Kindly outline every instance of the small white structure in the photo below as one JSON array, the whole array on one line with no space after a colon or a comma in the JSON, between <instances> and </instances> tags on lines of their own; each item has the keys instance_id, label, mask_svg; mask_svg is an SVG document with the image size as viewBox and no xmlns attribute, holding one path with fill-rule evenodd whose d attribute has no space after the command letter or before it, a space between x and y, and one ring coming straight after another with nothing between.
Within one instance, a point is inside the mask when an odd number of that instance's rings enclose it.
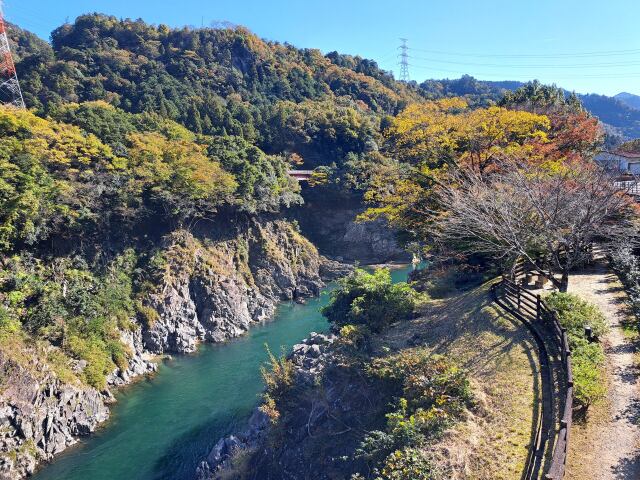
<instances>
[{"instance_id":1,"label":"small white structure","mask_svg":"<svg viewBox=\"0 0 640 480\"><path fill-rule=\"evenodd\" d=\"M596 156L596 160L604 165L609 169L618 171L622 173L626 173L634 175L640 175L640 152L632 152L614 151L612 152L602 152Z\"/></svg>"}]
</instances>

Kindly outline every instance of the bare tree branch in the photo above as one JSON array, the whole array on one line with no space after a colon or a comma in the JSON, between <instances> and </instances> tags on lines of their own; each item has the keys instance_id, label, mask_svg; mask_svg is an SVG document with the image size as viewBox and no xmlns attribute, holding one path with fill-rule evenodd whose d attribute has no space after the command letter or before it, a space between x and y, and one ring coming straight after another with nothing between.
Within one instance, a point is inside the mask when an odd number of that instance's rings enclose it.
<instances>
[{"instance_id":1,"label":"bare tree branch","mask_svg":"<svg viewBox=\"0 0 640 480\"><path fill-rule=\"evenodd\" d=\"M554 279L562 291L566 290L569 271L589 259L591 246L596 242L604 246L624 240L635 242L637 228L635 223L637 208L634 202L606 172L594 164L579 162L554 168L509 160L502 160L497 171L489 175L470 170L460 170L452 174L448 184L441 184L438 190L438 197L444 212L436 222L438 242L442 249L458 248L468 253L487 255L500 262L514 262L521 257L541 271L547 270L544 262L563 276L561 282Z\"/></svg>"}]
</instances>

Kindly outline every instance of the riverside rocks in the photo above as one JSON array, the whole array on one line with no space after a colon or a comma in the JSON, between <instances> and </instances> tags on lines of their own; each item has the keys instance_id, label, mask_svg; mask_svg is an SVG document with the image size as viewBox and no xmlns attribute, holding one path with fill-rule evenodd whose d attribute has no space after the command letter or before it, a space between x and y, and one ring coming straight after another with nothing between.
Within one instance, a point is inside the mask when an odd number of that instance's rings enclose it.
<instances>
[{"instance_id":1,"label":"riverside rocks","mask_svg":"<svg viewBox=\"0 0 640 480\"><path fill-rule=\"evenodd\" d=\"M0 353L0 366L3 377L3 390L0 399L0 450L6 454L0 457L0 479L14 479L33 473L37 460L50 460L55 455L76 442L76 437L93 432L99 424L108 418L109 410L105 405L101 394L95 389L79 385L66 384L59 380L53 372L34 355L29 369Z\"/></svg>"},{"instance_id":2,"label":"riverside rocks","mask_svg":"<svg viewBox=\"0 0 640 480\"><path fill-rule=\"evenodd\" d=\"M321 257L314 246L283 220L257 221L252 220L235 235L207 245L187 235L172 239L174 243L168 247L168 251L179 251L180 255L174 255L182 265L170 263L169 268L174 274L166 276L160 292L152 295L148 304L158 313L158 319L143 334L145 348L154 353L174 352L178 353L193 352L201 341L219 342L244 334L252 324L270 318L279 302L317 295L324 284L323 280L332 280L349 272L351 267Z\"/></svg>"},{"instance_id":3,"label":"riverside rocks","mask_svg":"<svg viewBox=\"0 0 640 480\"><path fill-rule=\"evenodd\" d=\"M348 275L355 269L352 265L343 263L323 257L320 264L320 270L319 272L322 279L326 281L332 281Z\"/></svg>"},{"instance_id":4,"label":"riverside rocks","mask_svg":"<svg viewBox=\"0 0 640 480\"><path fill-rule=\"evenodd\" d=\"M56 455L77 442L77 438L95 431L97 427L109 417L108 405L115 399L109 390L100 392L79 382L63 382L50 366L41 360L42 354L38 355L33 348L28 347L19 354L23 358L18 362L0 351L0 381L2 388L0 395L0 480L19 479L33 473L38 462L49 461ZM107 377L107 385L112 386L122 386L132 381L135 377L155 371L157 367L143 350L141 328L134 331L121 331L123 341L131 353L126 371L117 369ZM88 365L85 360L74 361L70 368L78 375Z\"/></svg>"},{"instance_id":5,"label":"riverside rocks","mask_svg":"<svg viewBox=\"0 0 640 480\"><path fill-rule=\"evenodd\" d=\"M184 353L194 351L200 341L219 342L245 333L252 324L270 318L279 301L300 299L318 294L325 282L350 273L352 267L321 257L314 246L285 221L252 219L241 225L220 229L216 237L204 235L199 239L183 231L170 236L161 248L167 260L166 273L158 289L149 296L147 303L158 315L155 321L121 332L121 338L128 351L128 367L124 370L117 369L107 376L108 387L118 387L131 382L135 377L155 371L152 355L166 352ZM110 391L100 392L79 383L65 383L41 358L46 357L33 351L20 352L33 360L17 362L0 352L0 480L20 479L34 472L38 462L47 461L77 441L77 437L91 433L110 416L107 404L115 400ZM317 371L326 345L318 337L320 356L315 348L307 366L300 365L301 372L307 368ZM269 423L262 413L256 412L248 428L257 433ZM212 464L235 447L236 440L228 439L212 457ZM72 371L79 375L88 363L78 359L70 365Z\"/></svg>"},{"instance_id":6,"label":"riverside rocks","mask_svg":"<svg viewBox=\"0 0 640 480\"><path fill-rule=\"evenodd\" d=\"M336 338L333 334L327 335L311 332L309 337L299 344L294 345L290 358L296 369L296 373L301 380L311 385L327 364L330 348Z\"/></svg>"},{"instance_id":7,"label":"riverside rocks","mask_svg":"<svg viewBox=\"0 0 640 480\"><path fill-rule=\"evenodd\" d=\"M233 457L243 450L251 450L258 447L269 425L269 418L257 407L251 416L246 429L239 433L222 438L218 441L205 460L201 462L196 471L196 480L216 480L222 477L225 470L230 467L230 463ZM288 358L295 365L296 381L311 385L319 376L331 360L332 346L337 337L331 333L327 335L314 332L311 332L309 337L305 339L299 344L294 345L292 352Z\"/></svg>"},{"instance_id":8,"label":"riverside rocks","mask_svg":"<svg viewBox=\"0 0 640 480\"><path fill-rule=\"evenodd\" d=\"M117 387L127 384L136 377L153 372L157 370L157 364L150 360L150 356L144 349L142 338L142 327L137 327L135 331L121 331L121 337L122 341L129 349L132 354L128 362L128 367L125 371L118 368L107 377L108 385Z\"/></svg>"}]
</instances>

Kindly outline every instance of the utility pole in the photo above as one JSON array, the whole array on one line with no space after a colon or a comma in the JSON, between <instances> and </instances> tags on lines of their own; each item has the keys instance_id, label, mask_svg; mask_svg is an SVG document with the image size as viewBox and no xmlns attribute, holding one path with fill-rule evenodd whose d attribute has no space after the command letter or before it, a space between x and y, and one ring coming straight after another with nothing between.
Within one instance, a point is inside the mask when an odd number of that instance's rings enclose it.
<instances>
[{"instance_id":1,"label":"utility pole","mask_svg":"<svg viewBox=\"0 0 640 480\"><path fill-rule=\"evenodd\" d=\"M400 80L407 82L410 80L409 73L409 68L408 58L409 60L407 40L406 38L401 38L402 45L399 48L401 52L399 55L400 59Z\"/></svg>"},{"instance_id":2,"label":"utility pole","mask_svg":"<svg viewBox=\"0 0 640 480\"><path fill-rule=\"evenodd\" d=\"M2 8L2 3L0 0L0 104L9 105L21 109L25 109L25 104L18 80L6 30L6 25L4 20L4 16Z\"/></svg>"}]
</instances>

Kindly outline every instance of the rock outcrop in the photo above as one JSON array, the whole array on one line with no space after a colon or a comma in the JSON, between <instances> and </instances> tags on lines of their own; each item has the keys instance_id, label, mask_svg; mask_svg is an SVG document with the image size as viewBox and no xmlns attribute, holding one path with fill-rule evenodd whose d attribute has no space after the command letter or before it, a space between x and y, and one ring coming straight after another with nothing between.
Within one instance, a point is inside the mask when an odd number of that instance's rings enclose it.
<instances>
[{"instance_id":1,"label":"rock outcrop","mask_svg":"<svg viewBox=\"0 0 640 480\"><path fill-rule=\"evenodd\" d=\"M324 284L322 278L331 280L348 272L342 264L322 258L312 244L296 231L290 223L282 220L263 221L249 220L245 225L237 227L236 234L213 240L198 238L184 232L173 236L166 247L167 265L162 284L150 298L148 305L157 313L157 318L145 331L143 336L145 348L153 353L174 352L181 353L194 351L200 341L219 342L241 335L254 323L271 318L279 301L293 300L318 294Z\"/></svg>"},{"instance_id":2,"label":"rock outcrop","mask_svg":"<svg viewBox=\"0 0 640 480\"><path fill-rule=\"evenodd\" d=\"M200 341L219 342L245 333L253 323L269 319L280 301L295 300L318 294L324 283L349 273L352 267L320 256L314 246L299 233L293 225L283 220L234 219L214 232L201 232L195 235L180 231L168 237L158 250L160 269L158 282L145 304L150 314L143 324L134 324L135 328L121 331L121 339L127 350L127 369L116 369L106 379L109 388L125 385L136 377L155 371L152 355L167 352L185 353L194 351ZM11 357L0 352L0 480L22 478L34 472L38 462L49 460L77 441L77 437L91 433L109 416L108 404L115 399L109 389L100 392L81 383L77 377L88 364L83 360L74 361L68 374L56 370L47 359L49 354L21 344ZM249 428L256 432L266 425L264 415L256 413ZM232 439L218 448L221 459L234 443ZM309 356L318 361L314 347Z\"/></svg>"},{"instance_id":3,"label":"rock outcrop","mask_svg":"<svg viewBox=\"0 0 640 480\"><path fill-rule=\"evenodd\" d=\"M398 261L403 262L411 262L411 255L404 250L398 242L394 232L383 218L368 222L360 222L356 221L357 216L365 210L360 202L344 200L338 204L324 200L310 198L305 200L305 204L294 211L293 215L299 223L304 234L308 238L317 246L322 253L342 261L351 262L359 262L365 264L379 264ZM323 212L320 214L311 214L311 212Z\"/></svg>"},{"instance_id":4,"label":"rock outcrop","mask_svg":"<svg viewBox=\"0 0 640 480\"><path fill-rule=\"evenodd\" d=\"M136 377L157 371L157 364L153 362L149 353L145 351L142 338L142 329L139 325L134 331L127 330L120 332L121 340L128 349L130 353L128 360L128 365L126 369L122 369L118 368L107 377L107 382L109 386L117 387L125 385L129 383Z\"/></svg>"},{"instance_id":5,"label":"rock outcrop","mask_svg":"<svg viewBox=\"0 0 640 480\"><path fill-rule=\"evenodd\" d=\"M196 471L196 480L210 480L222 478L223 474L230 468L232 459L243 450L251 450L259 446L261 441L269 426L269 418L257 407L249 420L247 428L242 432L222 438L218 441L205 460L201 462ZM299 344L294 345L292 352L288 358L293 363L296 374L296 381L308 385L312 385L327 365L331 358L331 350L336 337L333 333L328 335L311 332L309 337L305 339Z\"/></svg>"},{"instance_id":6,"label":"rock outcrop","mask_svg":"<svg viewBox=\"0 0 640 480\"><path fill-rule=\"evenodd\" d=\"M28 367L0 352L0 370L2 374L2 393L0 400L0 479L13 479L23 477L34 472L37 461L46 461L76 442L76 437L93 432L99 424L108 418L109 412L102 395L95 389L81 385L62 382L55 373L32 352L26 351L22 355L31 355Z\"/></svg>"}]
</instances>

